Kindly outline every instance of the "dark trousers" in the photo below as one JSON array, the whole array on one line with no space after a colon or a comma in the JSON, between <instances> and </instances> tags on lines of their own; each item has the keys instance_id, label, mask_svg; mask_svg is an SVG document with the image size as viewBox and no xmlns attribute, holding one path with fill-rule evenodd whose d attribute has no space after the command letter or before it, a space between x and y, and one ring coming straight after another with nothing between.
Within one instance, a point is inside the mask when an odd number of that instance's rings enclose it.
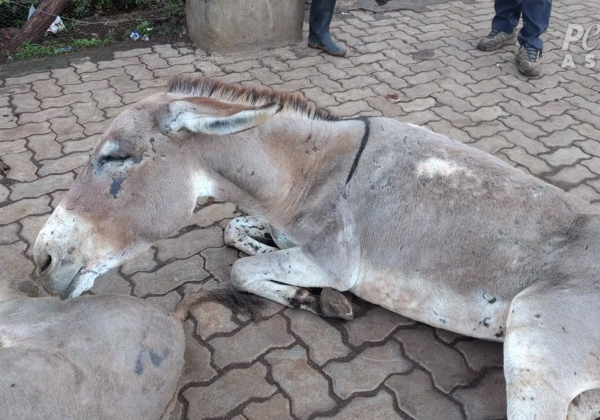
<instances>
[{"instance_id":1,"label":"dark trousers","mask_svg":"<svg viewBox=\"0 0 600 420\"><path fill-rule=\"evenodd\" d=\"M522 16L524 24L518 35L518 40L521 45L529 45L539 50L543 49L543 43L539 36L548 29L551 12L552 0L495 0L495 16L492 22L492 29L510 33L517 27L520 17Z\"/></svg>"}]
</instances>

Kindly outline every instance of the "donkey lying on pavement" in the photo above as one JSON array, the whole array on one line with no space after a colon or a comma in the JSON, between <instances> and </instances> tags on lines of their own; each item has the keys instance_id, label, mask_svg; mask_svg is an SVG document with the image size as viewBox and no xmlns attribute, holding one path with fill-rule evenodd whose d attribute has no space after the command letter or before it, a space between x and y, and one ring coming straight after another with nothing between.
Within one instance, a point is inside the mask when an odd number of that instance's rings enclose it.
<instances>
[{"instance_id":1,"label":"donkey lying on pavement","mask_svg":"<svg viewBox=\"0 0 600 420\"><path fill-rule=\"evenodd\" d=\"M198 300L223 296L221 291L213 287L186 296L172 317L150 302L128 296L85 296L67 301L60 301L54 298L23 298L0 293L0 419L21 420L71 420L91 419L114 420L149 420L168 419L174 405L184 361L184 336L182 323L190 306Z\"/></svg>"},{"instance_id":2,"label":"donkey lying on pavement","mask_svg":"<svg viewBox=\"0 0 600 420\"><path fill-rule=\"evenodd\" d=\"M600 388L600 283L597 279L600 253L600 210L483 152L427 130L386 118L337 119L290 94L254 88L230 86L209 80L178 77L173 80L168 92L151 96L115 118L72 187L40 233L33 250L45 289L68 298L89 289L98 275L118 265L180 228L192 214L197 198L205 195L236 203L267 220L297 246L238 260L232 268L232 281L239 288L290 306L298 306L318 312L324 305L305 288L318 287L351 292L368 301L430 325L479 338L504 341L509 419L565 420L570 401L585 390ZM332 307L340 317L351 318L350 306L340 300Z\"/></svg>"}]
</instances>

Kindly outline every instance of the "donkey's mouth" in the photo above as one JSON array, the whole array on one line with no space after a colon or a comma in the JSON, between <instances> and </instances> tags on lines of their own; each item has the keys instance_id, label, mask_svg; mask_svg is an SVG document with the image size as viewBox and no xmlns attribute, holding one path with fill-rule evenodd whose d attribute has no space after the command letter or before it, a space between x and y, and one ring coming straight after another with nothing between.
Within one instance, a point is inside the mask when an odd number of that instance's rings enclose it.
<instances>
[{"instance_id":1,"label":"donkey's mouth","mask_svg":"<svg viewBox=\"0 0 600 420\"><path fill-rule=\"evenodd\" d=\"M39 278L38 281L49 295L58 297L62 300L72 297L79 287L83 271L83 265L76 270L74 275L70 276L66 273L57 273L56 270L49 270L42 273Z\"/></svg>"},{"instance_id":2,"label":"donkey's mouth","mask_svg":"<svg viewBox=\"0 0 600 420\"><path fill-rule=\"evenodd\" d=\"M69 298L78 296L80 293L76 295L74 295L75 291L77 290L79 285L81 281L81 278L83 267L79 269L79 270L75 275L71 281L66 289L59 296L61 300L65 300Z\"/></svg>"}]
</instances>

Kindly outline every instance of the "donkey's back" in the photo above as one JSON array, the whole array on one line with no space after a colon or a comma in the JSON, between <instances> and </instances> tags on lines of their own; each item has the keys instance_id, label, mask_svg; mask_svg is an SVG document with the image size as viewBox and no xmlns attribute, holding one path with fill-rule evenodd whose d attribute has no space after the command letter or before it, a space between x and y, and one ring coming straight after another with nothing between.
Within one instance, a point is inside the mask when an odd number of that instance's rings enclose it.
<instances>
[{"instance_id":1,"label":"donkey's back","mask_svg":"<svg viewBox=\"0 0 600 420\"><path fill-rule=\"evenodd\" d=\"M478 337L502 340L506 329L505 320L509 305L517 294L540 279L567 277L576 274L589 279L594 278L600 253L600 226L597 208L509 165L496 157L426 129L386 118L372 118L369 139L347 195L348 205L352 207L357 225L357 239L361 248L361 274L354 292L361 297L407 316L443 328ZM582 251L585 247L585 258L572 259L574 252Z\"/></svg>"}]
</instances>

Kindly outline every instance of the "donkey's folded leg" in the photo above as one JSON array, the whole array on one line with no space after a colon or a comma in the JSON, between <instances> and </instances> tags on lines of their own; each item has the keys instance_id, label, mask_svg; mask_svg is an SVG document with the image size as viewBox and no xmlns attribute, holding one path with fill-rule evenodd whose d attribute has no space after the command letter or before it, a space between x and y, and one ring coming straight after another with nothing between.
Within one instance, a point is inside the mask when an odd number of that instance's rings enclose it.
<instances>
[{"instance_id":1,"label":"donkey's folded leg","mask_svg":"<svg viewBox=\"0 0 600 420\"><path fill-rule=\"evenodd\" d=\"M349 301L340 293L336 290L349 290L348 285L329 271L320 266L316 260L301 249L298 247L240 259L234 263L231 274L232 283L240 289L280 303L290 307L299 307L321 315L340 318L349 320L353 318L353 309ZM307 288L330 288L335 290L328 290L319 296L314 296Z\"/></svg>"},{"instance_id":2,"label":"donkey's folded leg","mask_svg":"<svg viewBox=\"0 0 600 420\"><path fill-rule=\"evenodd\" d=\"M597 303L600 299L600 294L593 282L565 281L556 284L540 282L521 292L512 302L507 321L507 334L504 347L504 367L507 385L507 420L565 420L570 402L582 392L600 386L600 360L597 355L600 348L600 333L596 323L600 316L600 309Z\"/></svg>"},{"instance_id":3,"label":"donkey's folded leg","mask_svg":"<svg viewBox=\"0 0 600 420\"><path fill-rule=\"evenodd\" d=\"M270 228L268 222L262 216L243 216L232 219L229 223L224 233L224 241L226 245L231 246L249 255L256 255L275 251L279 248L266 244L274 241L270 234Z\"/></svg>"}]
</instances>

